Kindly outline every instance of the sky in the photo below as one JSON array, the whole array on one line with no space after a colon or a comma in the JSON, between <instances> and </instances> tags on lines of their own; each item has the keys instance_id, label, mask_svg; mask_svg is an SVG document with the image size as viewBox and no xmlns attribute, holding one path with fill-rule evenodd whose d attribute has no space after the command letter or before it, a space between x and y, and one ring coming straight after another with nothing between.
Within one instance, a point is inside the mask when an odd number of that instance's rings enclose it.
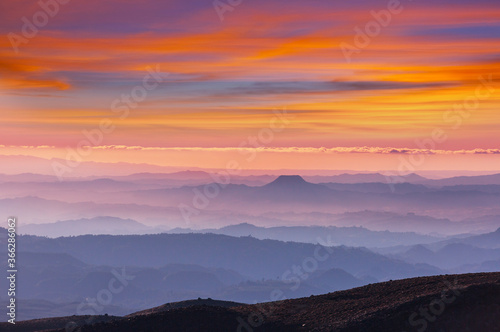
<instances>
[{"instance_id":1,"label":"sky","mask_svg":"<svg viewBox=\"0 0 500 332\"><path fill-rule=\"evenodd\" d=\"M410 163L413 169L443 169L500 170L500 146L498 136L500 125L500 1L363 0L343 1L262 1L99 0L20 0L0 5L0 155L24 155L48 158L67 158L69 151L76 151L84 161L149 163L170 166L223 167L232 159L240 160L244 168L270 169L289 168L374 170L403 168Z\"/></svg>"}]
</instances>

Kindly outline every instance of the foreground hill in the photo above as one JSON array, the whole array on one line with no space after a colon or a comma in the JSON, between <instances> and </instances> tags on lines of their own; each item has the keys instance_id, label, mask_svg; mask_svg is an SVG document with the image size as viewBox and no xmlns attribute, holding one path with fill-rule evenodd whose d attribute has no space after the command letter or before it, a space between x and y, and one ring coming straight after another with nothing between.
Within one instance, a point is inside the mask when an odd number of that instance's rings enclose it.
<instances>
[{"instance_id":1,"label":"foreground hill","mask_svg":"<svg viewBox=\"0 0 500 332\"><path fill-rule=\"evenodd\" d=\"M427 331L500 331L500 272L489 273L454 275L415 278L374 284L349 290L311 297L252 305L245 305L236 307L203 305L198 305L167 310L161 309L122 318L110 317L96 319L97 323L81 327L82 332L118 331L122 332L133 331L300 331ZM47 324L42 320L21 322L15 328L2 323L1 328L6 331L35 331L37 323L40 329L47 329ZM51 320L51 327L59 320L61 328L52 331L62 332L68 321L67 317ZM71 317L74 322L81 322L84 317Z\"/></svg>"},{"instance_id":2,"label":"foreground hill","mask_svg":"<svg viewBox=\"0 0 500 332\"><path fill-rule=\"evenodd\" d=\"M223 301L208 299L203 299L199 298L196 300L190 300L171 303L164 304L164 305L149 309L137 312L130 314L125 317L132 317L144 315L148 315L156 313L159 313L176 309L191 307L196 306L209 306L216 307L229 308L243 306L246 304L228 301Z\"/></svg>"}]
</instances>

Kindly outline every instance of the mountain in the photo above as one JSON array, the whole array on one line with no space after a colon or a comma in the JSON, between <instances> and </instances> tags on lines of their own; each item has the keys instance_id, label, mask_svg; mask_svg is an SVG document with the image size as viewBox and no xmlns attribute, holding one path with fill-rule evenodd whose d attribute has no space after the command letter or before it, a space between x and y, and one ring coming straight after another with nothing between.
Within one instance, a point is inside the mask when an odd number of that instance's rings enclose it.
<instances>
[{"instance_id":1,"label":"mountain","mask_svg":"<svg viewBox=\"0 0 500 332\"><path fill-rule=\"evenodd\" d=\"M102 322L104 316L97 316L96 321L81 327L81 332L93 332L164 331L167 325L169 331L339 331L343 332L366 331L376 332L425 330L430 332L447 331L499 331L498 319L500 311L500 273L490 273L447 275L407 279L367 285L362 287L316 296L312 296L291 300L283 300L279 294L275 295L277 301L253 305L231 306L198 305L162 310L151 309L151 313L146 312L142 314L123 317L109 317ZM74 321L74 325L84 323L83 317L75 316L55 319L20 322L14 326L4 323L0 327L5 331L32 331L49 327L60 326L54 332L63 332L68 321Z\"/></svg>"},{"instance_id":2,"label":"mountain","mask_svg":"<svg viewBox=\"0 0 500 332\"><path fill-rule=\"evenodd\" d=\"M238 178L239 184L214 183L213 174L194 170L188 172L161 174L142 173L123 177L85 179L45 182L7 182L2 184L3 190L0 194L0 209L17 215L24 225L29 224L47 223L62 220L90 219L102 216L130 219L149 226L202 228L224 226L242 221L262 225L292 225L281 218L267 219L265 214L278 213L293 215L304 214L303 220L297 220L293 225L307 225L316 224L342 226L362 226L372 230L451 234L490 231L500 227L500 220L477 220L487 215L500 215L500 186L488 185L439 187L412 183L397 183L391 186L386 182L372 183L312 183L297 175L281 175L266 184L254 186L246 184L245 176ZM392 220L348 220L342 225L331 219L325 218L320 224L313 215L318 213L333 215L348 213L352 215L364 210L403 215ZM471 222L449 222L468 218ZM261 182L263 178L253 177L252 182ZM418 217L416 213L427 216Z\"/></svg>"},{"instance_id":3,"label":"mountain","mask_svg":"<svg viewBox=\"0 0 500 332\"><path fill-rule=\"evenodd\" d=\"M450 240L447 242L458 242L483 248L500 248L500 227L494 232L472 236L456 240Z\"/></svg>"},{"instance_id":4,"label":"mountain","mask_svg":"<svg viewBox=\"0 0 500 332\"><path fill-rule=\"evenodd\" d=\"M500 185L500 173L498 174L487 175L465 176L461 176L442 179L436 180L430 180L424 182L434 186L445 186L468 185Z\"/></svg>"},{"instance_id":5,"label":"mountain","mask_svg":"<svg viewBox=\"0 0 500 332\"><path fill-rule=\"evenodd\" d=\"M104 234L117 235L154 233L159 231L130 219L124 219L113 217L96 217L91 219L83 218L85 219L60 221L54 223L42 224L29 224L21 225L18 229L18 234L26 234L51 237L72 236L91 234Z\"/></svg>"},{"instance_id":6,"label":"mountain","mask_svg":"<svg viewBox=\"0 0 500 332\"><path fill-rule=\"evenodd\" d=\"M65 237L53 239L29 236L19 236L18 243L25 251L55 253L66 253L88 264L115 266L159 267L168 264L178 263L217 267L235 271L241 274L258 279L271 279L282 278L292 267L317 256L319 251L326 250L320 256L325 258L317 263L315 270L320 269L340 268L356 276L368 275L380 280L385 280L433 274L438 274L440 270L430 266L415 266L377 254L364 248L333 247L328 237L319 238L319 242L326 244L328 250L317 244L286 242L271 240L260 240L250 237L233 237L211 234L155 234L153 235L135 235L113 236L108 235Z\"/></svg>"},{"instance_id":7,"label":"mountain","mask_svg":"<svg viewBox=\"0 0 500 332\"><path fill-rule=\"evenodd\" d=\"M435 253L435 252L422 245L417 245L413 246L405 252L397 256L405 260L415 262L422 262L432 260L430 259L434 257Z\"/></svg>"},{"instance_id":8,"label":"mountain","mask_svg":"<svg viewBox=\"0 0 500 332\"><path fill-rule=\"evenodd\" d=\"M443 269L451 269L456 268L462 265L472 264L476 264L491 260L496 260L500 259L500 249L493 249L479 248L463 243L451 243L435 251L426 248L420 245L412 247L404 253L397 255L396 257L412 263L426 263L434 266L438 266Z\"/></svg>"},{"instance_id":9,"label":"mountain","mask_svg":"<svg viewBox=\"0 0 500 332\"><path fill-rule=\"evenodd\" d=\"M319 186L310 183L305 181L301 176L297 175L281 175L274 180L270 183L264 186L264 188L274 189L284 189L301 190L306 188L310 188L312 190L319 188Z\"/></svg>"},{"instance_id":10,"label":"mountain","mask_svg":"<svg viewBox=\"0 0 500 332\"><path fill-rule=\"evenodd\" d=\"M149 173L145 172L141 173L136 173L129 175L119 177L128 180L134 180L132 181L151 179L158 180L163 179L190 180L201 179L206 180L210 179L210 173L203 171L193 171L188 170L184 171L169 173Z\"/></svg>"},{"instance_id":11,"label":"mountain","mask_svg":"<svg viewBox=\"0 0 500 332\"><path fill-rule=\"evenodd\" d=\"M88 176L126 175L139 172L173 172L182 171L184 168L177 167L163 166L141 163L134 163L120 162L116 163L106 162L100 162L82 161L77 168L72 168L72 172L68 172L63 179ZM65 166L67 161L65 159L55 158L49 159L38 157L19 155L0 155L0 173L11 174L18 174L21 168L25 172L41 174L54 175L54 170L53 166L55 161Z\"/></svg>"},{"instance_id":12,"label":"mountain","mask_svg":"<svg viewBox=\"0 0 500 332\"><path fill-rule=\"evenodd\" d=\"M175 264L170 264L157 268L115 267L104 265L89 265L67 254L22 251L17 253L19 273L17 283L16 299L19 306L16 318L23 320L64 315L83 314L89 311L89 307L84 305L87 298L94 298L102 289L108 289L111 280L116 279L116 275L126 275L132 278L121 291L113 294L113 302L93 312L114 315L122 315L161 304L168 298L171 301L179 301L201 296L221 298L225 291L235 285L241 284L249 279L233 271L220 268L210 268L197 265ZM251 292L244 298L244 302L250 302L257 298L265 301L266 297L258 298ZM0 288L9 289L7 278L1 278ZM5 317L1 317L0 321L6 321Z\"/></svg>"},{"instance_id":13,"label":"mountain","mask_svg":"<svg viewBox=\"0 0 500 332\"><path fill-rule=\"evenodd\" d=\"M343 270L334 268L329 270L321 272L311 277L309 281L310 283L322 288L327 289L331 292L339 290L349 289L363 285L366 283Z\"/></svg>"},{"instance_id":14,"label":"mountain","mask_svg":"<svg viewBox=\"0 0 500 332\"><path fill-rule=\"evenodd\" d=\"M384 247L400 245L407 245L436 242L442 239L441 238L411 233L394 232L384 231L372 231L362 227L311 226L288 226L266 227L260 227L247 223L241 223L241 224L226 226L219 229L203 229L199 230L185 229L175 229L167 233L210 233L227 235L232 236L251 236L260 239L271 239L275 240L312 243L317 243L319 238L328 236L335 245L342 245L358 247Z\"/></svg>"},{"instance_id":15,"label":"mountain","mask_svg":"<svg viewBox=\"0 0 500 332\"><path fill-rule=\"evenodd\" d=\"M379 173L369 173L343 174L331 176L304 176L307 180L315 183L324 182L329 182L343 184L366 183L384 183L387 185L390 183L415 183L427 181L428 179L417 174L413 173L408 174L404 175L392 175L392 172L388 172L387 175Z\"/></svg>"},{"instance_id":16,"label":"mountain","mask_svg":"<svg viewBox=\"0 0 500 332\"><path fill-rule=\"evenodd\" d=\"M486 213L493 214L500 210L500 193L478 190L446 190L438 188L426 190L421 186L405 187L402 192L392 191L388 183L389 190L383 188L378 184L378 189L371 189L345 190L332 189L325 185L307 182L301 176L294 176L279 176L274 181L262 186L254 186L230 184L224 185L215 182L197 186L185 186L177 188L149 189L119 192L112 195L101 195L102 202L114 204L121 203L177 207L181 206L194 207L198 210L209 211L226 211L254 215L272 212L309 213L317 212L324 213L340 213L367 210L376 210L397 213L404 213L422 211L431 216L445 216L451 219L459 219L482 216ZM190 213L196 216L201 213ZM451 232L448 226L446 233Z\"/></svg>"},{"instance_id":17,"label":"mountain","mask_svg":"<svg viewBox=\"0 0 500 332\"><path fill-rule=\"evenodd\" d=\"M270 200L278 202L289 202L300 201L313 202L324 201L331 197L335 192L322 185L310 183L304 180L301 176L295 175L281 175L273 181L263 186L257 188L257 190L253 193L252 197L259 200Z\"/></svg>"},{"instance_id":18,"label":"mountain","mask_svg":"<svg viewBox=\"0 0 500 332\"><path fill-rule=\"evenodd\" d=\"M178 207L168 207L134 204L135 203L119 204L110 204L98 203L90 201L69 203L64 201L44 199L32 196L4 199L0 199L0 210L5 212L8 215L13 215L27 224L44 223L51 223L57 220L77 220L83 218L91 219L96 217L107 216L111 216L124 219L132 219L142 223L165 224L166 221L178 222L181 218ZM204 216L207 217L213 217L208 211ZM111 196L108 192L106 195ZM29 205L29 209L25 208Z\"/></svg>"},{"instance_id":19,"label":"mountain","mask_svg":"<svg viewBox=\"0 0 500 332\"><path fill-rule=\"evenodd\" d=\"M463 185L445 186L441 187L440 190L447 191L460 191L465 192L463 191L476 192L480 192L496 194L500 193L500 185L494 184L487 185L485 184L483 185Z\"/></svg>"},{"instance_id":20,"label":"mountain","mask_svg":"<svg viewBox=\"0 0 500 332\"><path fill-rule=\"evenodd\" d=\"M480 264L478 268L475 271L493 272L500 271L500 258L499 260L493 261L486 261Z\"/></svg>"},{"instance_id":21,"label":"mountain","mask_svg":"<svg viewBox=\"0 0 500 332\"><path fill-rule=\"evenodd\" d=\"M444 218L435 218L430 216L420 215L413 213L408 213L405 215L392 212L372 211L367 210L356 212L348 212L337 216L334 223L339 226L344 226L349 225L365 227L371 230L379 230L377 231L390 230L396 232L404 232L414 230L423 233L436 233L447 234L452 230L456 233L462 227L466 228L466 225L462 226L459 222L455 223L448 219Z\"/></svg>"},{"instance_id":22,"label":"mountain","mask_svg":"<svg viewBox=\"0 0 500 332\"><path fill-rule=\"evenodd\" d=\"M426 192L435 191L435 189L430 188L420 184L404 183L394 183L390 185L386 182L354 183L343 183L330 182L326 183L319 183L331 189L339 191L349 191L365 193L377 193L381 194L383 193L388 194L392 193L397 194L406 194L416 192Z\"/></svg>"},{"instance_id":23,"label":"mountain","mask_svg":"<svg viewBox=\"0 0 500 332\"><path fill-rule=\"evenodd\" d=\"M58 178L54 175L46 175L30 173L23 173L21 174L0 174L0 182L4 183L7 182L23 183L26 182L54 182L58 181Z\"/></svg>"},{"instance_id":24,"label":"mountain","mask_svg":"<svg viewBox=\"0 0 500 332\"><path fill-rule=\"evenodd\" d=\"M186 220L177 204L184 204L189 208L195 208L193 200L203 193L204 187L185 187L176 189L126 192L120 193L100 193L101 197L115 197L114 201L123 203L88 202L68 202L44 199L32 196L6 199L0 199L0 210L18 217L22 222L19 226L29 224L52 223L59 220L70 220L89 219L105 216L134 220L142 224L165 231L175 227L203 229L210 227L218 227L247 222L260 226L281 225L318 225L344 227L363 227L373 231L416 232L423 234L435 233L448 235L466 233L479 233L490 232L500 228L500 208L491 207L486 210L478 209L479 217L469 217L469 213L463 213L452 221L446 216L450 210L439 208L418 210L419 214L398 212L406 210L399 206L402 199L406 200L406 194L386 194L373 194L336 191L322 186L320 190L330 190L329 195L319 195L316 200L293 195L287 201L287 191L283 189L279 190L280 196L258 192L263 187L251 187L243 185L230 185L220 191L219 195L209 200L206 209L197 209ZM451 196L446 204L450 207L455 206L452 215L460 215L459 201L454 202ZM491 213L484 217L487 211L496 212L495 208L499 210L499 214ZM395 206L385 205L392 200ZM93 197L98 197L98 193L93 192ZM198 196L192 191L198 189ZM435 212L439 217L432 217ZM363 209L368 206L374 209Z\"/></svg>"},{"instance_id":25,"label":"mountain","mask_svg":"<svg viewBox=\"0 0 500 332\"><path fill-rule=\"evenodd\" d=\"M195 186L201 185L213 182L217 177L211 173L204 171L197 171L185 170L187 171L182 171L170 173L152 173L144 172L121 176L111 176L112 179L119 181L123 181L135 183L137 185L149 185L158 188L160 187L169 188L179 187L188 185Z\"/></svg>"},{"instance_id":26,"label":"mountain","mask_svg":"<svg viewBox=\"0 0 500 332\"><path fill-rule=\"evenodd\" d=\"M137 236L87 236L49 238L19 235L16 242L23 251L18 252L19 268L23 271L18 280L19 319L51 317L61 313L86 313L90 310L77 309L84 299L95 297L101 290L106 289L117 274L127 275L131 278L123 290L113 296L112 306L107 306L94 314L119 315L128 310L137 311L160 304L166 298L173 302L199 297L210 297L228 301L251 303L271 300L270 294L278 290L289 298L294 298L354 287L376 281L440 273L439 269L423 264L417 266L382 256L363 248L323 247L318 245L255 239L250 237L240 238L209 234L161 234ZM58 306L39 306L30 304L48 300ZM8 288L8 279L0 279L0 288ZM6 247L6 238L0 238L0 246ZM329 242L328 238L321 241Z\"/></svg>"},{"instance_id":27,"label":"mountain","mask_svg":"<svg viewBox=\"0 0 500 332\"><path fill-rule=\"evenodd\" d=\"M24 267L31 267L29 268L38 267L64 267L68 269L72 267L78 268L82 268L87 267L87 264L65 253L50 253L30 252L26 252L22 251L18 252L17 256L21 258L19 264Z\"/></svg>"},{"instance_id":28,"label":"mountain","mask_svg":"<svg viewBox=\"0 0 500 332\"><path fill-rule=\"evenodd\" d=\"M458 244L476 247L476 248L493 249L500 249L500 227L495 231L481 234L477 235L464 234L459 237L454 237L441 241L435 243L431 243L427 245L430 249L439 250L446 246L454 244Z\"/></svg>"}]
</instances>

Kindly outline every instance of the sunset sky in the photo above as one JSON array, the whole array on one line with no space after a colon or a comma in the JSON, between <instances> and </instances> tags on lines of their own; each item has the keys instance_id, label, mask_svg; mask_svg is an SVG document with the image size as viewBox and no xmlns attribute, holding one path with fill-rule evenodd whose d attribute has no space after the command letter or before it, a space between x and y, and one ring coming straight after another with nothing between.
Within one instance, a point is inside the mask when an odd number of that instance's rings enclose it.
<instances>
[{"instance_id":1,"label":"sunset sky","mask_svg":"<svg viewBox=\"0 0 500 332\"><path fill-rule=\"evenodd\" d=\"M230 158L245 159L245 168L307 168L369 170L398 168L402 158L423 154L425 161L417 163L416 169L500 170L500 79L500 1L428 0L377 1L305 1L221 0L216 10L213 1L147 0L71 0L54 8L55 1L43 0L54 15L35 33L22 26L45 19L38 1L20 0L0 3L0 155L20 154L48 158L65 158L68 148L75 149L89 141L84 132L96 134L84 161L121 161L176 166L223 167ZM249 161L243 149L263 149L259 159ZM96 132L104 120L112 129L99 136ZM134 93L142 99L125 103L121 98ZM358 32L367 29L372 36L356 37Z\"/></svg>"}]
</instances>

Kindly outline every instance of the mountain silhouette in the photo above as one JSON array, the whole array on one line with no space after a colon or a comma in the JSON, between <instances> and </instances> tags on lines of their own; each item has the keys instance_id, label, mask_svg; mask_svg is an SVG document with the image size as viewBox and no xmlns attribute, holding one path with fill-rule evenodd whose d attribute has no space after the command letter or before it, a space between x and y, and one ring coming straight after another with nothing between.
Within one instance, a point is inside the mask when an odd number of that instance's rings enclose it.
<instances>
[{"instance_id":1,"label":"mountain silhouette","mask_svg":"<svg viewBox=\"0 0 500 332\"><path fill-rule=\"evenodd\" d=\"M0 323L1 331L31 331L51 329L62 332L67 323L71 321L80 326L82 332L172 331L341 331L345 332L364 331L382 332L391 331L414 331L416 327L429 332L450 331L498 331L500 284L500 273L489 273L467 274L415 278L372 284L344 291L296 299L250 305L240 305L236 303L201 300L199 306L196 300L162 306L123 317L97 316L84 326L88 316L76 316L18 322L15 326L7 323Z\"/></svg>"},{"instance_id":2,"label":"mountain silhouette","mask_svg":"<svg viewBox=\"0 0 500 332\"><path fill-rule=\"evenodd\" d=\"M301 176L297 175L282 175L280 176L270 183L265 186L268 187L272 187L285 186L289 188L289 187L294 186L299 188L310 183L304 180Z\"/></svg>"},{"instance_id":3,"label":"mountain silhouette","mask_svg":"<svg viewBox=\"0 0 500 332\"><path fill-rule=\"evenodd\" d=\"M259 199L266 199L272 201L289 201L287 202L295 201L324 202L331 201L333 195L335 197L336 192L320 184L315 184L305 181L301 176L295 175L281 175L273 181L263 186L259 187L255 193Z\"/></svg>"}]
</instances>

